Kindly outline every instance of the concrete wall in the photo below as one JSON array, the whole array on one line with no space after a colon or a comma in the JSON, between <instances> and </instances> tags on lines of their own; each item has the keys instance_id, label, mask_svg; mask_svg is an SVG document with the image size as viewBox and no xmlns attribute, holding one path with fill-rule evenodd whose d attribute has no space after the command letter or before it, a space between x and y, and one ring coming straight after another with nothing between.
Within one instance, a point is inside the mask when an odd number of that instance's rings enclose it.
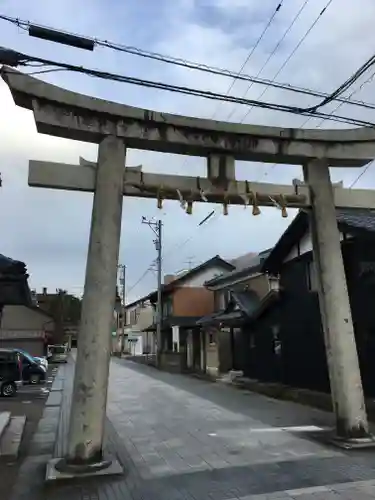
<instances>
[{"instance_id":1,"label":"concrete wall","mask_svg":"<svg viewBox=\"0 0 375 500\"><path fill-rule=\"evenodd\" d=\"M41 338L33 339L0 339L0 348L21 349L27 352L32 356L42 357L46 355L46 347L44 341L45 340Z\"/></svg>"},{"instance_id":2,"label":"concrete wall","mask_svg":"<svg viewBox=\"0 0 375 500\"><path fill-rule=\"evenodd\" d=\"M166 352L162 352L160 361L161 363L161 369L169 372L176 373L182 373L185 369L185 365L184 356L182 353Z\"/></svg>"},{"instance_id":3,"label":"concrete wall","mask_svg":"<svg viewBox=\"0 0 375 500\"><path fill-rule=\"evenodd\" d=\"M44 334L53 332L54 328L54 324L49 317L33 308L29 308L22 305L6 305L3 309L1 320L0 335L0 347L18 348L23 349L34 356L40 356L45 355L45 347Z\"/></svg>"},{"instance_id":4,"label":"concrete wall","mask_svg":"<svg viewBox=\"0 0 375 500\"><path fill-rule=\"evenodd\" d=\"M52 332L54 327L53 320L48 316L42 312L20 305L6 305L3 309L1 321L1 328L5 330L40 330Z\"/></svg>"}]
</instances>

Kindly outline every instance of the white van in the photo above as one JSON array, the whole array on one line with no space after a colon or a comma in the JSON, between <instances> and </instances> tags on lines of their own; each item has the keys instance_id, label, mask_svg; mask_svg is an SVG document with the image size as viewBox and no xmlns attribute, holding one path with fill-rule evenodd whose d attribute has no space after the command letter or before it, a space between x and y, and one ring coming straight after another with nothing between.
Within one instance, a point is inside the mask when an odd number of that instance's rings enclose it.
<instances>
[{"instance_id":1,"label":"white van","mask_svg":"<svg viewBox=\"0 0 375 500\"><path fill-rule=\"evenodd\" d=\"M68 354L68 350L66 345L49 345L48 348L48 359L50 363L65 363L67 362Z\"/></svg>"}]
</instances>

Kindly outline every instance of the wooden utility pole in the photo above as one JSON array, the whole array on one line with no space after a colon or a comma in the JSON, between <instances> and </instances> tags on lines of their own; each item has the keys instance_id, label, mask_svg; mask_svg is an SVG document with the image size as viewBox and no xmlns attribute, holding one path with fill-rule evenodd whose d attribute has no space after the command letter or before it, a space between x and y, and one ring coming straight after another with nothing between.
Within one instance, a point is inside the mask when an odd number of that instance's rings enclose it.
<instances>
[{"instance_id":1,"label":"wooden utility pole","mask_svg":"<svg viewBox=\"0 0 375 500\"><path fill-rule=\"evenodd\" d=\"M156 238L154 241L157 252L157 295L156 318L156 329L157 351L157 364L160 365L160 356L162 348L161 328L162 324L162 296L161 292L162 288L162 222L160 219L157 221L152 220L148 220L144 217L142 217L142 223L148 225L152 230L156 236Z\"/></svg>"},{"instance_id":2,"label":"wooden utility pole","mask_svg":"<svg viewBox=\"0 0 375 500\"><path fill-rule=\"evenodd\" d=\"M121 264L117 267L121 270L120 281L121 288L122 302L122 309L121 338L121 356L124 352L125 348L125 333L126 317L125 319L126 311L125 307L126 293L125 285L126 273L126 266L123 264Z\"/></svg>"}]
</instances>

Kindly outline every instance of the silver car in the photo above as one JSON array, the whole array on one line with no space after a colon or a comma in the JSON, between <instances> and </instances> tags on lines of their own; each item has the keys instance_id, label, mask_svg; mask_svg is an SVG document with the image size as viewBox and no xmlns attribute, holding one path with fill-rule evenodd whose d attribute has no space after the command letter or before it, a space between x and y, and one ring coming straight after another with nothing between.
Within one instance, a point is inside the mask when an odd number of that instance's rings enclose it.
<instances>
[{"instance_id":1,"label":"silver car","mask_svg":"<svg viewBox=\"0 0 375 500\"><path fill-rule=\"evenodd\" d=\"M66 346L64 345L49 345L48 349L50 353L49 362L54 363L66 363L68 358L68 350Z\"/></svg>"}]
</instances>

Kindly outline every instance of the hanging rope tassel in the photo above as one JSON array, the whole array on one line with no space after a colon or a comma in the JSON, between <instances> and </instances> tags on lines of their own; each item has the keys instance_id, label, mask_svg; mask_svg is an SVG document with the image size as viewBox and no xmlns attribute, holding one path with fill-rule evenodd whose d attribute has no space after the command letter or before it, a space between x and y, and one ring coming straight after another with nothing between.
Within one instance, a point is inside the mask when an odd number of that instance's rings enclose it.
<instances>
[{"instance_id":1,"label":"hanging rope tassel","mask_svg":"<svg viewBox=\"0 0 375 500\"><path fill-rule=\"evenodd\" d=\"M283 218L287 218L288 217L287 208L286 209L287 205L284 195L280 195L280 204L282 216Z\"/></svg>"},{"instance_id":2,"label":"hanging rope tassel","mask_svg":"<svg viewBox=\"0 0 375 500\"><path fill-rule=\"evenodd\" d=\"M245 184L245 192L244 194L240 194L241 197L244 201L244 209L246 209L250 204L251 191L249 187L248 181L246 179Z\"/></svg>"},{"instance_id":3,"label":"hanging rope tassel","mask_svg":"<svg viewBox=\"0 0 375 500\"><path fill-rule=\"evenodd\" d=\"M183 210L187 210L186 209L187 202L184 199L180 190L178 189L176 190L180 205Z\"/></svg>"},{"instance_id":4,"label":"hanging rope tassel","mask_svg":"<svg viewBox=\"0 0 375 500\"><path fill-rule=\"evenodd\" d=\"M223 215L226 216L227 216L229 212L228 211L228 206L229 202L228 195L227 193L224 194L223 209Z\"/></svg>"},{"instance_id":5,"label":"hanging rope tassel","mask_svg":"<svg viewBox=\"0 0 375 500\"><path fill-rule=\"evenodd\" d=\"M158 209L162 209L163 207L163 195L162 197L163 192L163 188L164 187L160 186L157 192L157 207Z\"/></svg>"},{"instance_id":6,"label":"hanging rope tassel","mask_svg":"<svg viewBox=\"0 0 375 500\"><path fill-rule=\"evenodd\" d=\"M199 192L201 198L203 202L208 202L208 200L206 196L206 194L201 187L200 181L200 177L197 177L196 180L197 188Z\"/></svg>"},{"instance_id":7,"label":"hanging rope tassel","mask_svg":"<svg viewBox=\"0 0 375 500\"><path fill-rule=\"evenodd\" d=\"M261 214L261 212L258 205L257 194L256 192L252 192L253 205L252 214L253 216L257 216Z\"/></svg>"},{"instance_id":8,"label":"hanging rope tassel","mask_svg":"<svg viewBox=\"0 0 375 500\"><path fill-rule=\"evenodd\" d=\"M193 211L193 201L191 200L189 201L187 201L186 213L189 215L192 215Z\"/></svg>"}]
</instances>

